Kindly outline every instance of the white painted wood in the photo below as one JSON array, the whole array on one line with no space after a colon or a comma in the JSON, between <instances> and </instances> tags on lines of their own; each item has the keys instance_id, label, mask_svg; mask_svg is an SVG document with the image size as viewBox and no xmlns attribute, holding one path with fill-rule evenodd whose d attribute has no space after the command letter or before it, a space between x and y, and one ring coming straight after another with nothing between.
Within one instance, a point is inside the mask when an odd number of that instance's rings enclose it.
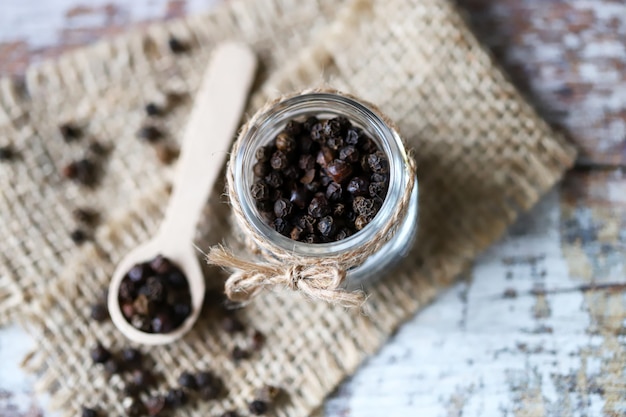
<instances>
[{"instance_id":1,"label":"white painted wood","mask_svg":"<svg viewBox=\"0 0 626 417\"><path fill-rule=\"evenodd\" d=\"M587 360L584 352L595 349L602 343L602 338L589 335L590 318L582 291L570 291L580 283L569 276L567 263L561 251L559 232L559 205L557 193L552 191L534 211L513 228L509 236L481 257L468 280L455 286L403 327L378 355L372 358L326 402L325 415L329 417L379 417L383 415L398 417L427 417L454 416L473 417L526 415L533 416L602 416L603 399L597 394L590 393L586 397L570 390L566 383L582 373L586 381L597 377L600 372L600 360ZM532 294L545 290L558 292L544 297Z\"/></svg>"}]
</instances>

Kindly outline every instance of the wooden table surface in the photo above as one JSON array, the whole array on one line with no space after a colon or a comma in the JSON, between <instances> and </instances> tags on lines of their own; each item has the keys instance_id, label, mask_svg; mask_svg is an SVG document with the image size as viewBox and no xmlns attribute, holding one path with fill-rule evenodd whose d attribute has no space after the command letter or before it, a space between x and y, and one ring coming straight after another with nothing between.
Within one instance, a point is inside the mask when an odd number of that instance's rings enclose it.
<instances>
[{"instance_id":1,"label":"wooden table surface","mask_svg":"<svg viewBox=\"0 0 626 417\"><path fill-rule=\"evenodd\" d=\"M626 164L626 3L622 0L457 0L481 38L545 118L562 131L580 148L580 160L561 185L547 195L536 208L510 229L508 236L484 254L467 276L404 326L379 354L373 357L325 403L323 414L335 417L434 416L626 416L626 178L622 172ZM55 56L64 51L148 22L207 10L221 0L99 0L82 3L78 0L2 0L0 7L0 75L20 75L28 64ZM33 378L24 374L17 364L33 343L19 327L0 328L0 417L53 415L41 410L47 399L33 395Z\"/></svg>"}]
</instances>

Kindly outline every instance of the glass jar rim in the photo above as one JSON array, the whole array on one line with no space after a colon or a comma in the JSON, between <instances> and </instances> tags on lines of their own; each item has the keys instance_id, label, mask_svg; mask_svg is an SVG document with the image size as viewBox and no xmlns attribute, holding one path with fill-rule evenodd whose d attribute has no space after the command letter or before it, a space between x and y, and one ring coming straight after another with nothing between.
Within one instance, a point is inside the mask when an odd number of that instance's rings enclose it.
<instances>
[{"instance_id":1,"label":"glass jar rim","mask_svg":"<svg viewBox=\"0 0 626 417\"><path fill-rule=\"evenodd\" d=\"M333 92L308 92L292 96L274 103L270 108L253 118L240 139L241 143L235 156L234 165L234 187L240 202L245 219L256 234L269 240L272 245L278 249L295 255L319 258L327 256L336 256L349 251L373 239L377 231L389 221L405 191L409 181L408 156L398 132L391 126L375 107L349 96ZM285 116L291 111L297 110L310 115L315 112L310 109L316 106L323 108L319 113L338 113L339 109L350 112L354 117L346 116L353 122L355 117L367 122L370 129L377 133L372 137L388 158L390 176L387 194L379 211L372 221L363 229L348 237L339 241L324 243L307 243L294 240L280 234L271 227L259 216L249 189L249 184L242 180L245 176L245 169L251 170L251 166L245 163L254 155L250 154L255 143L262 140L265 133L277 124L284 123L299 116Z\"/></svg>"}]
</instances>

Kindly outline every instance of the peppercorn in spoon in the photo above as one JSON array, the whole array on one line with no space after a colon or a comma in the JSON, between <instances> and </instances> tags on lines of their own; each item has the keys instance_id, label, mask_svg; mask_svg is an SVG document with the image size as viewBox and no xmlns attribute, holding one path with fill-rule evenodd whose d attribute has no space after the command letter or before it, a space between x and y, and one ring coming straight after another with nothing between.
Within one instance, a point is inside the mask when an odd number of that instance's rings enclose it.
<instances>
[{"instance_id":1,"label":"peppercorn in spoon","mask_svg":"<svg viewBox=\"0 0 626 417\"><path fill-rule=\"evenodd\" d=\"M161 226L154 238L130 252L118 265L110 284L108 296L108 307L113 323L126 337L134 342L152 345L169 343L179 338L191 328L199 315L203 302L205 287L204 277L192 243L198 219L222 167L239 123L253 79L256 67L256 59L252 51L244 45L233 43L224 43L217 46L196 97L183 138L178 170L171 197Z\"/></svg>"}]
</instances>

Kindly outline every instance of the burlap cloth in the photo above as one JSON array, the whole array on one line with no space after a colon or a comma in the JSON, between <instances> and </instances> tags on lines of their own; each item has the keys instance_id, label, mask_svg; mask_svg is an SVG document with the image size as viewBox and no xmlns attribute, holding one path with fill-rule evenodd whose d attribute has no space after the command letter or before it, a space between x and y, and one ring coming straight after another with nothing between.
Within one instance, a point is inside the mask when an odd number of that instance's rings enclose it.
<instances>
[{"instance_id":1,"label":"burlap cloth","mask_svg":"<svg viewBox=\"0 0 626 417\"><path fill-rule=\"evenodd\" d=\"M308 416L346 375L352 373L366 356L376 351L398 325L431 299L469 265L476 255L500 236L521 211L530 208L573 162L574 150L539 118L494 65L448 0L331 1L251 0L230 2L214 14L152 27L147 33L129 35L68 56L28 72L25 91L3 80L0 90L0 130L20 148L22 160L0 166L1 207L0 248L2 319L27 317L39 347L26 359L27 368L39 374L38 388L52 392L52 405L72 417L81 405L96 405L110 415L122 413L118 376L108 380L101 369L90 365L88 347L98 340L115 349L128 344L111 323L97 324L88 319L89 307L106 284L117 260L157 228L167 196L167 172L156 162L148 147L133 136L144 117L140 106L164 88L194 92L213 44L219 39L233 37L247 41L257 50L264 69L249 108L250 112L281 92L326 84L376 103L399 127L409 146L414 148L420 183L419 241L399 268L370 286L366 314L304 299L289 291L266 292L240 312L246 323L267 335L267 345L250 359L235 364L229 357L230 349L245 337L226 335L207 314L181 342L148 350L158 372L166 374L160 388L175 384L180 371L208 368L223 376L230 395L218 401L197 404L176 415L210 416L232 407L244 411L255 389L266 382L283 387L287 393L273 411L276 416ZM57 136L56 125L63 119L84 119L88 133L113 146L102 183L91 192L62 180L57 170L69 156L80 152L81 144L67 145ZM67 235L73 224L69 212L78 204L101 205L107 218L93 242L75 250ZM227 238L229 210L219 186L210 200L196 241L201 249ZM164 48L169 31L193 42L192 52L175 59ZM190 105L189 101L163 120L169 132L179 133ZM208 271L208 281L219 283L222 278L216 271Z\"/></svg>"}]
</instances>

